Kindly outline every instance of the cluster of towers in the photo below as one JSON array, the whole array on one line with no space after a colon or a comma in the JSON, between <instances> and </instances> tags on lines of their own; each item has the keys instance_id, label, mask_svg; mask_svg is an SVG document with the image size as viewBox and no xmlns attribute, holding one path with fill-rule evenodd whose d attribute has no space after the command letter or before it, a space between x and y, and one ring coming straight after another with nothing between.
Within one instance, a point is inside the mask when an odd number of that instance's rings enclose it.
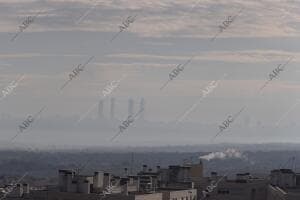
<instances>
[{"instance_id":1,"label":"cluster of towers","mask_svg":"<svg viewBox=\"0 0 300 200\"><path fill-rule=\"evenodd\" d=\"M143 111L140 115L140 119L144 119L145 107L146 103L144 98L141 99L139 105L139 109L135 109L136 105L135 106L135 102L131 97L128 101L128 117L129 115L133 115L136 113L140 110L144 110ZM115 116L116 102L116 98L112 97L109 101L110 102L109 113L109 119L113 120L116 119ZM105 100L101 100L99 101L98 110L98 118L101 119L105 118L104 113L104 108Z\"/></svg>"}]
</instances>

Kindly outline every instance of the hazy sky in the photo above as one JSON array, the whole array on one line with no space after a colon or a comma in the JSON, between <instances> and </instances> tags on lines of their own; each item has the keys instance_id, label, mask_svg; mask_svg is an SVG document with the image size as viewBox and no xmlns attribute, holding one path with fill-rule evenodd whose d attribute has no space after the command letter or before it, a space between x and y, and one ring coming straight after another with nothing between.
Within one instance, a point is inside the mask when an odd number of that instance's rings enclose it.
<instances>
[{"instance_id":1,"label":"hazy sky","mask_svg":"<svg viewBox=\"0 0 300 200\"><path fill-rule=\"evenodd\" d=\"M0 0L0 72L0 90L5 89L12 81L16 81L24 75L12 92L0 101L0 112L4 118L10 115L10 123L0 130L2 141L8 140L17 133L17 128L21 122L47 105L40 118L62 116L61 122L71 117L76 122L78 117L87 112L92 105L98 102L105 86L126 76L115 90L105 98L105 115L109 116L108 106L110 97L116 97L116 118L123 121L127 118L127 101L131 97L137 104L143 97L146 101L145 119L154 122L173 122L195 104L202 94L202 90L213 81L219 81L217 86L183 119L183 123L194 122L192 132L187 124L179 129L173 127L178 134L169 133L164 137L164 131L153 126L153 136L147 133L152 127L140 129L138 139L133 138L134 126L128 128L118 140L118 144L159 144L172 144L170 137L178 144L207 143L217 133L218 127L228 116L236 113L244 106L248 106L232 125L248 123L273 126L282 118L279 125L284 127L294 123L298 125L300 106L293 106L300 98L299 93L300 13L300 1L265 0L261 1L231 0L103 0L96 1L80 0L21 0ZM39 127L39 121L35 121L35 127L19 135L17 141L51 144L64 144L67 139L60 141L58 132L72 138L68 144L106 144L118 127L118 122L111 133L107 134L101 129L95 134L87 135L88 127L83 128L78 124L78 131L74 132L74 127L52 130L55 124ZM300 137L295 138L288 128L282 128L280 133L273 137L262 129L254 132L258 135L250 142L261 142L284 141L299 142ZM269 74L280 64L285 62L294 55L290 63L263 90L261 95L256 94L269 78ZM182 64L193 57L181 73L162 90L159 90L169 78L169 74L178 64ZM69 78L69 74L80 64L84 64L91 56L95 56L75 78L60 92L60 88ZM223 141L248 142L249 138L243 133L236 133L232 138L221 135ZM213 41L210 40L220 31L219 27L230 16L236 16L233 22ZM119 26L130 16L136 16L135 20L111 42L112 38L120 31ZM20 31L20 27L27 17L38 15L12 42L14 35ZM211 124L210 128L197 130L197 124ZM86 118L96 118L97 107ZM245 131L250 127L239 127ZM49 136L48 131L57 133ZM202 138L200 134L206 134L206 138ZM231 134L229 129L226 134Z\"/></svg>"}]
</instances>

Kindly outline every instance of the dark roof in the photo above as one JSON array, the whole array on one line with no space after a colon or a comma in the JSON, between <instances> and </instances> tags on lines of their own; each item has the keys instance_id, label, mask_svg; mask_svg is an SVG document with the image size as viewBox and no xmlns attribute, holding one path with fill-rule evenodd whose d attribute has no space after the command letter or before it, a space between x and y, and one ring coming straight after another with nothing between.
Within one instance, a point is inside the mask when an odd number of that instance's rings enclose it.
<instances>
[{"instance_id":1,"label":"dark roof","mask_svg":"<svg viewBox=\"0 0 300 200\"><path fill-rule=\"evenodd\" d=\"M251 174L249 173L238 173L235 175L240 176L247 176Z\"/></svg>"},{"instance_id":2,"label":"dark roof","mask_svg":"<svg viewBox=\"0 0 300 200\"><path fill-rule=\"evenodd\" d=\"M175 165L171 165L170 164L169 169L174 169L187 168L191 168L191 166L185 166Z\"/></svg>"},{"instance_id":3,"label":"dark roof","mask_svg":"<svg viewBox=\"0 0 300 200\"><path fill-rule=\"evenodd\" d=\"M276 170L272 170L271 173L275 173L279 172L289 174L294 174L294 172L290 169L274 169Z\"/></svg>"},{"instance_id":4,"label":"dark roof","mask_svg":"<svg viewBox=\"0 0 300 200\"><path fill-rule=\"evenodd\" d=\"M285 173L295 173L290 169L280 169L280 172Z\"/></svg>"}]
</instances>

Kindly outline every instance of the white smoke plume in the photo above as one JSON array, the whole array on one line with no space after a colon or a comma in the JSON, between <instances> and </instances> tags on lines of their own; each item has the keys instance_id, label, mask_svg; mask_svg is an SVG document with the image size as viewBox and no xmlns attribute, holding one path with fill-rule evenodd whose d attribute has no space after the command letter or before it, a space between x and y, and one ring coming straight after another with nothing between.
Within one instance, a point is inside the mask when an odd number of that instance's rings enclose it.
<instances>
[{"instance_id":1,"label":"white smoke plume","mask_svg":"<svg viewBox=\"0 0 300 200\"><path fill-rule=\"evenodd\" d=\"M246 160L248 160L247 156L246 156L241 152L235 149L231 148L228 148L230 149L227 149L223 152L213 152L203 156L198 157L201 159L203 159L209 161L215 159L220 159L224 160L225 159L236 158Z\"/></svg>"}]
</instances>

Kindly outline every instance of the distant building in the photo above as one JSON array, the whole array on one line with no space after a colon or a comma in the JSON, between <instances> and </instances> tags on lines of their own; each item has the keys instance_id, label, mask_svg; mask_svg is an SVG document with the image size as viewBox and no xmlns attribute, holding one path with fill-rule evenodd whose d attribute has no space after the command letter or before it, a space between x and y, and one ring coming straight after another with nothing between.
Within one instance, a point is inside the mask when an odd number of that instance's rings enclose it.
<instances>
[{"instance_id":1,"label":"distant building","mask_svg":"<svg viewBox=\"0 0 300 200\"><path fill-rule=\"evenodd\" d=\"M98 106L98 117L99 119L103 119L104 117L104 113L103 115L104 111L104 100L100 100Z\"/></svg>"},{"instance_id":2,"label":"distant building","mask_svg":"<svg viewBox=\"0 0 300 200\"><path fill-rule=\"evenodd\" d=\"M77 173L73 170L59 170L58 175L58 186L47 186L39 188L30 188L28 184L21 184L11 185L6 188L0 188L2 195L2 199L15 200L21 200L25 199L30 200L205 200L300 200L300 174L295 173L290 169L278 169L272 170L269 178L260 178L254 177L249 173L237 173L235 179L230 179L226 176L221 176L216 172L212 172L209 177L203 177L203 165L201 161L195 164L187 163L180 165L172 165L167 168L162 168L159 166L154 170L146 165L142 165L142 170L135 175L129 174L127 168L124 169L124 175L120 177L103 171L98 171L91 175L82 175Z\"/></svg>"},{"instance_id":3,"label":"distant building","mask_svg":"<svg viewBox=\"0 0 300 200\"><path fill-rule=\"evenodd\" d=\"M278 199L283 200L299 200L300 198L300 174L298 174L294 173L291 169L277 169L271 171L270 180L270 184L268 187L268 200Z\"/></svg>"},{"instance_id":4,"label":"distant building","mask_svg":"<svg viewBox=\"0 0 300 200\"><path fill-rule=\"evenodd\" d=\"M115 119L115 98L111 98L110 101L110 119L113 120Z\"/></svg>"},{"instance_id":5,"label":"distant building","mask_svg":"<svg viewBox=\"0 0 300 200\"><path fill-rule=\"evenodd\" d=\"M218 176L217 172L212 172L210 177L205 178L202 183L202 194L197 195L202 197L205 192L207 194L206 199L209 200L225 200L223 199L230 200L266 200L267 196L267 188L268 182L266 179L254 178L248 173L240 173L236 174L236 179L230 180L225 176ZM217 185L211 192L207 189L212 183Z\"/></svg>"},{"instance_id":6,"label":"distant building","mask_svg":"<svg viewBox=\"0 0 300 200\"><path fill-rule=\"evenodd\" d=\"M146 103L144 98L142 98L140 102L140 106L139 110L143 110L143 112L141 112L141 114L140 119L143 120L145 119L145 113L146 107Z\"/></svg>"},{"instance_id":7,"label":"distant building","mask_svg":"<svg viewBox=\"0 0 300 200\"><path fill-rule=\"evenodd\" d=\"M29 186L24 184L23 186L18 184L15 190L8 195L6 199L50 200L118 200L175 200L173 199L182 200L197 200L197 190L193 188L192 182L190 182L192 173L187 174L177 180L179 184L176 183L162 186L161 181L161 172L159 166L155 172L150 169L145 165L143 165L143 170L136 175L128 175L128 171L126 167L124 177L114 176L109 173L102 171L98 171L91 175L82 175L78 174L73 170L59 170L58 175L58 185L55 187L47 187L39 189L35 189L29 190ZM180 181L184 181L186 184L180 184ZM171 182L169 175L167 182ZM172 166L168 169L172 171ZM190 169L190 167L182 167L185 168Z\"/></svg>"},{"instance_id":8,"label":"distant building","mask_svg":"<svg viewBox=\"0 0 300 200\"><path fill-rule=\"evenodd\" d=\"M290 169L276 169L271 171L270 179L270 184L277 186L281 188L292 188L296 187L296 174Z\"/></svg>"},{"instance_id":9,"label":"distant building","mask_svg":"<svg viewBox=\"0 0 300 200\"><path fill-rule=\"evenodd\" d=\"M128 102L128 116L133 116L134 112L134 100L133 99L129 99Z\"/></svg>"}]
</instances>

